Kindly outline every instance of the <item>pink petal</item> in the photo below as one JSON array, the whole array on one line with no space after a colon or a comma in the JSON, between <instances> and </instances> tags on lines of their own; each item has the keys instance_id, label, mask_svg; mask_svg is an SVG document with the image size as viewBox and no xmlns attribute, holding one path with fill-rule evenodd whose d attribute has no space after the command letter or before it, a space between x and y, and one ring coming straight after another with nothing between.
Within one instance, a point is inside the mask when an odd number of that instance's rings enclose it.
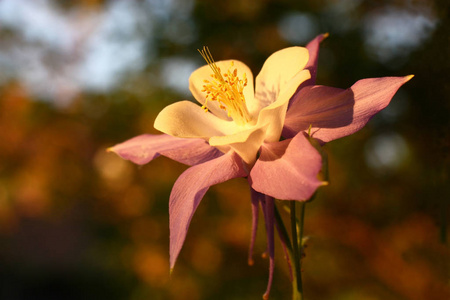
<instances>
[{"instance_id":1,"label":"pink petal","mask_svg":"<svg viewBox=\"0 0 450 300\"><path fill-rule=\"evenodd\" d=\"M322 41L327 37L328 37L328 33L324 33L326 34L321 34L307 44L306 48L308 49L309 53L309 59L307 64L305 68L309 70L311 75L311 78L302 84L303 86L310 85L314 85L316 80L317 69L319 53L319 46Z\"/></svg>"},{"instance_id":2,"label":"pink petal","mask_svg":"<svg viewBox=\"0 0 450 300\"><path fill-rule=\"evenodd\" d=\"M319 44L330 34L326 33L325 34L321 34L308 43L306 47L309 53L309 58L307 63L305 67L306 70L309 70L310 74L310 78L299 85L296 91L296 94L303 88L310 85L314 85L316 81L317 67L318 63L319 51ZM294 97L291 97L289 104L289 108L292 104Z\"/></svg>"},{"instance_id":3,"label":"pink petal","mask_svg":"<svg viewBox=\"0 0 450 300\"><path fill-rule=\"evenodd\" d=\"M253 255L253 251L257 233L259 214L259 207L261 199L264 195L258 192L251 188L251 193L252 215L252 228L251 233L252 231L249 249L248 262L249 266L254 264Z\"/></svg>"},{"instance_id":4,"label":"pink petal","mask_svg":"<svg viewBox=\"0 0 450 300\"><path fill-rule=\"evenodd\" d=\"M299 133L292 139L271 143L265 143L261 148L261 154L251 171L249 178L252 188L261 193L283 200L296 200L303 201L309 199L314 192L322 183L316 178L319 172L322 164L320 155L314 147L309 142L303 134Z\"/></svg>"},{"instance_id":5,"label":"pink petal","mask_svg":"<svg viewBox=\"0 0 450 300\"><path fill-rule=\"evenodd\" d=\"M295 95L291 106L287 113L285 121L285 126L282 133L284 137L289 138L301 131L306 131L312 124L311 136L323 142L328 142L354 133L364 127L369 120L377 113L387 106L396 92L401 86L412 78L412 76L407 76L403 77L393 77L373 78L360 80L354 84L350 89L345 90L323 86L308 86L301 89L299 93Z\"/></svg>"},{"instance_id":6,"label":"pink petal","mask_svg":"<svg viewBox=\"0 0 450 300\"><path fill-rule=\"evenodd\" d=\"M267 288L263 296L263 299L268 299L270 292L273 280L274 266L274 198L269 196L265 195L264 207L267 238L269 258L269 276Z\"/></svg>"},{"instance_id":7,"label":"pink petal","mask_svg":"<svg viewBox=\"0 0 450 300\"><path fill-rule=\"evenodd\" d=\"M165 134L159 135L144 134L131 139L108 149L108 151L114 152L124 159L129 160L137 164L142 165L147 163L161 155L165 156L179 162L189 165L195 165L213 159L223 154L220 151L213 147L209 146L207 142L202 139L186 139L174 137Z\"/></svg>"},{"instance_id":8,"label":"pink petal","mask_svg":"<svg viewBox=\"0 0 450 300\"><path fill-rule=\"evenodd\" d=\"M263 209L262 209L265 220L266 231L267 235L267 251L269 254L269 277L266 291L263 296L263 299L268 299L273 281L274 263L274 224L277 225L277 230L280 231L279 225L275 222L274 211L274 199L271 197L258 192L251 188L252 212L253 219L252 226L252 234L249 252L249 265L253 265L253 248L255 240L258 221L259 204L261 203ZM292 273L291 266L286 246L286 242L280 233L280 238L287 261L291 279L292 281Z\"/></svg>"},{"instance_id":9,"label":"pink petal","mask_svg":"<svg viewBox=\"0 0 450 300\"><path fill-rule=\"evenodd\" d=\"M186 170L177 180L173 187L170 197L169 207L170 221L170 268L173 269L177 258L182 247L193 215L201 200L208 189L211 186L228 180L234 178L247 176L240 158L235 152L229 152L219 157L201 164L196 165Z\"/></svg>"}]
</instances>

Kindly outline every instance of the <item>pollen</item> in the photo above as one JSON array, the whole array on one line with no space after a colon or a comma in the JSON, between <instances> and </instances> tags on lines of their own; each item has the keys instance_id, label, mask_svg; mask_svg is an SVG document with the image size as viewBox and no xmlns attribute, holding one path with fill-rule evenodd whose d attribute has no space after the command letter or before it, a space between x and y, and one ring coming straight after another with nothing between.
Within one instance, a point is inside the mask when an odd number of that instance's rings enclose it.
<instances>
[{"instance_id":1,"label":"pollen","mask_svg":"<svg viewBox=\"0 0 450 300\"><path fill-rule=\"evenodd\" d=\"M221 70L216 64L208 48L204 46L202 50L198 50L209 66L212 70L211 79L205 79L202 92L206 93L206 100L202 108L206 111L208 111L208 101L214 101L218 102L219 108L226 111L228 116L232 118L238 125L244 125L250 122L251 118L247 108L243 90L247 86L248 82L245 72L242 75L242 79L238 77L238 72L236 68L234 68L234 62L232 61L227 71L221 74Z\"/></svg>"}]
</instances>

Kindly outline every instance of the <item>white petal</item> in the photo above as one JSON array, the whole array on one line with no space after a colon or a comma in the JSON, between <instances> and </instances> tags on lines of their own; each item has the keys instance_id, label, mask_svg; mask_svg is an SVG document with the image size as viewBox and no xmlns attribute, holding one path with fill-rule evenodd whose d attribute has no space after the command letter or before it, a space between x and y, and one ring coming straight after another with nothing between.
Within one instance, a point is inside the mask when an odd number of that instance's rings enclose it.
<instances>
[{"instance_id":1,"label":"white petal","mask_svg":"<svg viewBox=\"0 0 450 300\"><path fill-rule=\"evenodd\" d=\"M244 96L247 102L247 107L253 105L254 101L254 92L253 75L249 67L242 62L235 60L227 60L223 61L217 61L216 64L221 70L222 75L231 67L231 62L235 63L232 70L236 69L238 77L242 80L244 72L245 73L249 84L244 89ZM204 83L204 80L211 80L211 75L213 72L209 65L205 65L192 73L189 79L189 88L196 100L204 106L206 99L206 93L202 91ZM216 101L208 101L207 106L211 112L220 118L226 120L232 120L227 116L227 112L219 107L219 103Z\"/></svg>"},{"instance_id":2,"label":"white petal","mask_svg":"<svg viewBox=\"0 0 450 300\"><path fill-rule=\"evenodd\" d=\"M266 133L265 142L274 142L279 140L283 126L286 114L287 107L290 99L295 92L299 85L306 80L310 79L310 72L305 69L300 72L287 82L280 91L278 97L275 102L264 108L260 112L258 118L257 125L261 126L268 123L268 128Z\"/></svg>"},{"instance_id":3,"label":"white petal","mask_svg":"<svg viewBox=\"0 0 450 300\"><path fill-rule=\"evenodd\" d=\"M278 51L274 53L267 59L262 68L261 71L256 78L256 88L255 97L260 106L260 109L269 105L277 99L281 91L286 85L296 74L304 69L309 59L309 53L307 49L302 47L290 47Z\"/></svg>"},{"instance_id":4,"label":"white petal","mask_svg":"<svg viewBox=\"0 0 450 300\"><path fill-rule=\"evenodd\" d=\"M155 121L155 128L163 132L173 136L188 138L202 138L209 141L209 144L224 152L234 150L248 164L253 164L256 159L257 152L264 141L272 142L279 140L281 133L289 100L302 82L310 78L309 70L302 70L308 60L308 52L305 48L293 47L276 52L266 61L260 74L257 79L259 86L259 98L255 99L253 92L253 80L251 71L246 65L238 61L233 62L240 78L246 73L249 85L244 89L247 107L255 120L249 126L239 126L228 118L226 112L220 108L217 102L211 101L206 104L211 113L206 113L198 106L188 101L179 102L166 107L158 116ZM206 102L205 93L201 92L205 79L210 80L212 71L208 65L196 70L190 77L190 89L197 100L202 104ZM231 66L231 60L216 62L222 73L226 73ZM263 103L258 102L263 99Z\"/></svg>"},{"instance_id":5,"label":"white petal","mask_svg":"<svg viewBox=\"0 0 450 300\"><path fill-rule=\"evenodd\" d=\"M158 130L169 135L184 138L202 138L206 140L213 136L220 135L226 135L233 134L241 128L232 121L225 121L208 112L206 112L199 106L189 101L181 101L165 107L158 115L153 126Z\"/></svg>"},{"instance_id":6,"label":"white petal","mask_svg":"<svg viewBox=\"0 0 450 300\"><path fill-rule=\"evenodd\" d=\"M219 148L219 150L223 151L229 148L233 149L247 164L253 164L256 159L256 155L264 140L266 135L268 124L264 124L260 126L254 126L249 129L238 132L232 135L220 136L213 136L209 141L209 145Z\"/></svg>"}]
</instances>

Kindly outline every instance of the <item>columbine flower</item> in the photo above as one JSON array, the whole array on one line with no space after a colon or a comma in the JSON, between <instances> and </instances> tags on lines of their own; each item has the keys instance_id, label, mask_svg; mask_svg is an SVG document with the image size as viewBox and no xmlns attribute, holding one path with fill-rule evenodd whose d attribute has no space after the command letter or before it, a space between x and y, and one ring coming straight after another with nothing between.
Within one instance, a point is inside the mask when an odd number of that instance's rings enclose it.
<instances>
[{"instance_id":1,"label":"columbine flower","mask_svg":"<svg viewBox=\"0 0 450 300\"><path fill-rule=\"evenodd\" d=\"M323 184L317 177L322 165L321 156L306 138L306 131L321 144L353 133L362 128L372 116L387 106L397 89L412 77L390 77L361 80L346 90L314 85L316 72L319 43L327 35L320 35L304 48L300 47L287 48L274 53L267 59L255 81L256 85L254 90L251 70L244 63L237 61L214 61L207 47L200 51L208 64L195 71L189 79L190 90L201 106L188 101L177 102L163 109L155 120L155 128L166 134L160 135L141 135L109 149L122 157L138 164L145 164L161 155L191 166L176 181L171 192L169 205L170 223L170 269L174 266L185 239L192 216L209 187L233 178L247 177L251 188L253 224L249 260L250 264L256 228L259 205L262 205L265 218L270 261L269 282L264 298L268 297L272 280L274 261L274 199L303 201L309 199L318 187ZM285 139L280 141L281 134Z\"/></svg>"},{"instance_id":2,"label":"columbine flower","mask_svg":"<svg viewBox=\"0 0 450 300\"><path fill-rule=\"evenodd\" d=\"M256 89L253 88L253 77L251 71L244 63L237 61L224 61L214 62L209 50L205 47L201 53L208 64L193 72L189 80L190 89L196 100L203 105L202 107L189 101L183 101L170 105L161 111L155 121L155 128L172 136L184 138L198 138L206 140L209 144L225 153L231 150L235 152L243 159L246 164L251 165L255 162L258 151L263 142L279 142L289 100L301 83L310 78L310 72L304 68L308 62L309 56L307 49L300 47L291 47L272 54L265 63L260 73L256 78Z\"/></svg>"}]
</instances>

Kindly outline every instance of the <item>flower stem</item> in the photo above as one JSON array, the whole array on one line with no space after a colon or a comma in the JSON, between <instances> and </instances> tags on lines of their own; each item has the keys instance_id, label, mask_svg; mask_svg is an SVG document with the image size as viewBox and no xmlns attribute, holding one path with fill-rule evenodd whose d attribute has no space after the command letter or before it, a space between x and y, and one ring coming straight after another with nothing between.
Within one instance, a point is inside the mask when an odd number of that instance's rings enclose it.
<instances>
[{"instance_id":1,"label":"flower stem","mask_svg":"<svg viewBox=\"0 0 450 300\"><path fill-rule=\"evenodd\" d=\"M300 248L302 253L301 253L303 256L303 249L304 247L303 242L303 238L304 220L305 214L306 202L302 202L301 204L301 208L300 225L299 223L300 231L299 238Z\"/></svg>"},{"instance_id":2,"label":"flower stem","mask_svg":"<svg viewBox=\"0 0 450 300\"><path fill-rule=\"evenodd\" d=\"M303 290L301 272L301 254L299 248L299 243L301 246L301 242L303 233L304 205L302 202L302 210L301 217L299 225L296 216L296 201L290 201L290 211L291 223L293 259L295 273L293 283L293 300L303 300ZM297 226L299 226L300 232L299 236L297 233Z\"/></svg>"},{"instance_id":3,"label":"flower stem","mask_svg":"<svg viewBox=\"0 0 450 300\"><path fill-rule=\"evenodd\" d=\"M301 263L303 244L302 242L303 238L303 228L306 202L300 202L301 208L300 219L297 219L296 214L296 205L295 201L290 201L290 209L292 240L292 245L289 236L281 216L276 205L275 208L275 220L277 224L278 232L280 234L280 238L285 241L286 248L289 256L289 261L294 263L294 271L292 275L293 296L292 300L303 300L303 289L301 273Z\"/></svg>"}]
</instances>

